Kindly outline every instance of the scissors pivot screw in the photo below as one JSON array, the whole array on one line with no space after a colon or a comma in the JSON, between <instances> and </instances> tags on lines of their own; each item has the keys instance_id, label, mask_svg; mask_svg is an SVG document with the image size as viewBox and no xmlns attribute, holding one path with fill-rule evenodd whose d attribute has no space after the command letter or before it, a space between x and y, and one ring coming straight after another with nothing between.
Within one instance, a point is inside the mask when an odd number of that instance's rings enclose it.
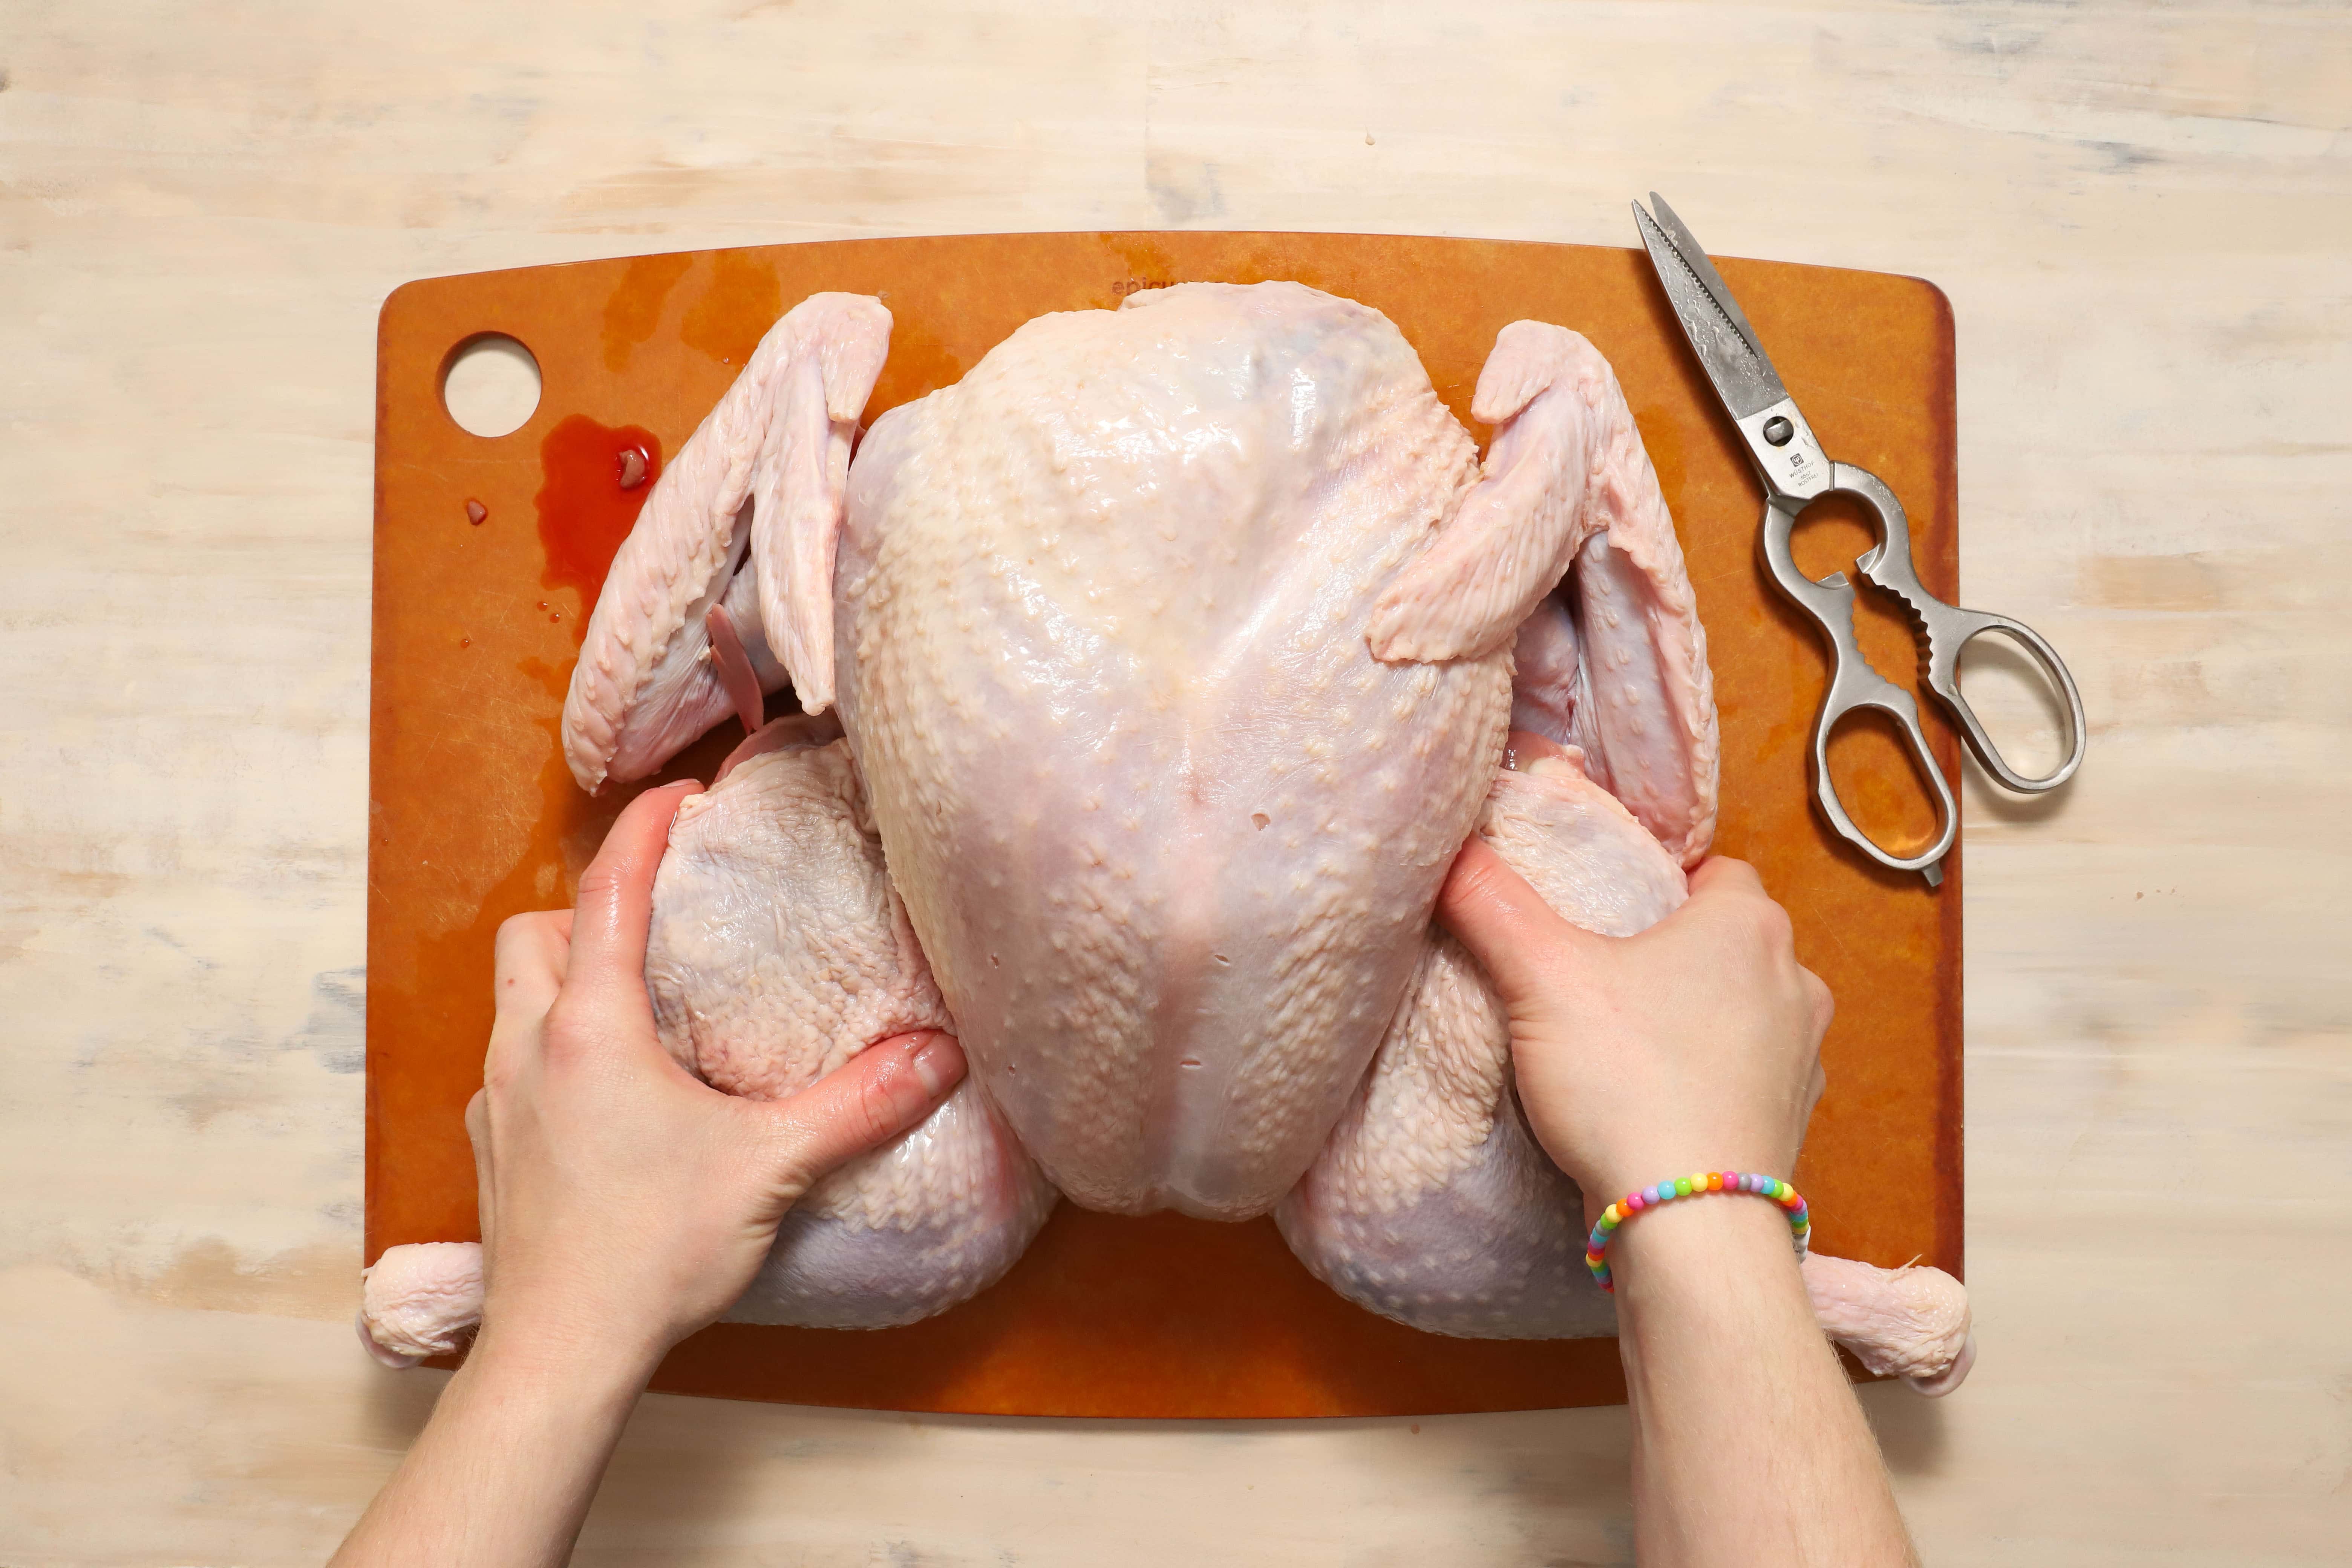
<instances>
[{"instance_id":1,"label":"scissors pivot screw","mask_svg":"<svg viewBox=\"0 0 2352 1568\"><path fill-rule=\"evenodd\" d=\"M1793 437L1794 426L1786 417L1775 416L1764 424L1762 432L1766 440L1776 447L1785 446Z\"/></svg>"}]
</instances>

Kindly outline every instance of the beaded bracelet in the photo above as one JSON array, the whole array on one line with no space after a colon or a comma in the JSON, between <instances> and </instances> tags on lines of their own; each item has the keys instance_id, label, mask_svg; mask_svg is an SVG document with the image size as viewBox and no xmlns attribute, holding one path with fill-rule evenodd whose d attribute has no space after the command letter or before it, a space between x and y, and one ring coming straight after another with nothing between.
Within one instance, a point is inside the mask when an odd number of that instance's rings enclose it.
<instances>
[{"instance_id":1,"label":"beaded bracelet","mask_svg":"<svg viewBox=\"0 0 2352 1568\"><path fill-rule=\"evenodd\" d=\"M1613 1231L1634 1215L1675 1199L1715 1192L1751 1194L1770 1198L1786 1211L1799 1258L1807 1255L1810 1228L1809 1210L1805 1201L1788 1183L1768 1176L1731 1172L1707 1172L1661 1183L1652 1187L1637 1190L1605 1208L1589 1237L1585 1263L1601 1289L1613 1293L1613 1281L1605 1253Z\"/></svg>"}]
</instances>

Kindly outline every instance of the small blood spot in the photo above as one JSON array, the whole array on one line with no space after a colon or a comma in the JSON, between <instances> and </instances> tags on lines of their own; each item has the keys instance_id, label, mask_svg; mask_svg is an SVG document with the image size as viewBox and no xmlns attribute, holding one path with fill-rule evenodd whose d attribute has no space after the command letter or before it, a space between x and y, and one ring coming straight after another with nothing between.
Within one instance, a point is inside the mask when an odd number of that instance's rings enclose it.
<instances>
[{"instance_id":1,"label":"small blood spot","mask_svg":"<svg viewBox=\"0 0 2352 1568\"><path fill-rule=\"evenodd\" d=\"M1202 1067L1202 1062L1195 1058L1184 1058L1179 1065L1182 1068L1190 1069L1196 1069Z\"/></svg>"},{"instance_id":2,"label":"small blood spot","mask_svg":"<svg viewBox=\"0 0 2352 1568\"><path fill-rule=\"evenodd\" d=\"M470 647L471 644L470 637L461 637L461 647Z\"/></svg>"},{"instance_id":3,"label":"small blood spot","mask_svg":"<svg viewBox=\"0 0 2352 1568\"><path fill-rule=\"evenodd\" d=\"M605 426L579 415L562 420L541 443L542 487L535 498L539 534L547 557L540 585L550 588L572 587L584 606L595 603L610 562L633 526L650 486L643 483L634 491L622 489L623 452L634 450L646 466L645 480L659 478L662 447L653 432L637 426Z\"/></svg>"},{"instance_id":4,"label":"small blood spot","mask_svg":"<svg viewBox=\"0 0 2352 1568\"><path fill-rule=\"evenodd\" d=\"M478 500L469 498L465 504L466 512L470 523L478 527L485 522L488 514L487 507Z\"/></svg>"},{"instance_id":5,"label":"small blood spot","mask_svg":"<svg viewBox=\"0 0 2352 1568\"><path fill-rule=\"evenodd\" d=\"M1251 819L1255 828L1262 831L1270 826L1270 817L1265 813L1254 813Z\"/></svg>"}]
</instances>

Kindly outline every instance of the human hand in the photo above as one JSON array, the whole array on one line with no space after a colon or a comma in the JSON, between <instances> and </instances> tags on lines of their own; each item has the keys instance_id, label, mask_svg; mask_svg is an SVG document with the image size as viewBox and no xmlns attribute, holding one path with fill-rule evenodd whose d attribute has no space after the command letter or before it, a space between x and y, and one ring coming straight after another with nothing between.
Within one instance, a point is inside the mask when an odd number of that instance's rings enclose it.
<instances>
[{"instance_id":1,"label":"human hand","mask_svg":"<svg viewBox=\"0 0 2352 1568\"><path fill-rule=\"evenodd\" d=\"M675 1063L659 1042L643 976L653 881L677 805L699 786L689 783L647 792L623 811L581 882L576 910L517 915L501 925L496 945L497 1010L480 1091L466 1112L477 1156L486 1290L479 1355L491 1347L574 1361L583 1354L629 1357L646 1367L677 1340L713 1321L740 1294L764 1259L784 1212L824 1173L921 1121L963 1077L964 1059L953 1037L927 1030L880 1042L793 1097L773 1102L730 1097L705 1086Z\"/></svg>"},{"instance_id":2,"label":"human hand","mask_svg":"<svg viewBox=\"0 0 2352 1568\"><path fill-rule=\"evenodd\" d=\"M1790 922L1747 863L1717 857L1691 875L1689 901L1647 931L1627 939L1599 936L1567 922L1484 840L1474 836L1456 860L1438 902L1438 915L1486 970L1508 1010L1519 1098L1534 1133L1553 1160L1585 1191L1591 1212L1637 1186L1699 1170L1738 1169L1788 1178L1823 1079L1818 1047L1834 1010L1827 986L1795 960Z\"/></svg>"}]
</instances>

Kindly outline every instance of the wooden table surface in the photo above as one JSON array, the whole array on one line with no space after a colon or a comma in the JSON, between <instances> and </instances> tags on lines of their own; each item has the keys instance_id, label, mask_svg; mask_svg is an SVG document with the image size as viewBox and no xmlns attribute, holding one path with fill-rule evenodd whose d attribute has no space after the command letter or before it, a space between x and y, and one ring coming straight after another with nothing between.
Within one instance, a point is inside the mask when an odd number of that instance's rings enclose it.
<instances>
[{"instance_id":1,"label":"wooden table surface","mask_svg":"<svg viewBox=\"0 0 2352 1568\"><path fill-rule=\"evenodd\" d=\"M813 237L1033 228L1304 227L1632 243L1626 199L1656 186L1722 251L1922 274L1949 292L1958 320L1964 584L1969 599L2031 620L2069 655L2095 722L2090 763L2062 797L2025 807L1967 787L1969 1272L1983 1355L1968 1387L1939 1405L1881 1385L1864 1394L1931 1563L2286 1564L2340 1561L2352 1534L2352 1005L2339 810L2351 754L2352 10L2317 5L1210 4L438 1L161 7L105 0L9 0L0 6L0 1564L292 1564L320 1561L418 1428L442 1374L383 1373L352 1341L360 1244L361 1019L373 320L384 293L409 277L574 258ZM1622 1411L1263 1426L1042 1423L860 1415L658 1396L636 1415L581 1547L583 1563L1617 1563L1630 1554ZM2021 729L2034 707L1995 662L1974 681Z\"/></svg>"}]
</instances>

